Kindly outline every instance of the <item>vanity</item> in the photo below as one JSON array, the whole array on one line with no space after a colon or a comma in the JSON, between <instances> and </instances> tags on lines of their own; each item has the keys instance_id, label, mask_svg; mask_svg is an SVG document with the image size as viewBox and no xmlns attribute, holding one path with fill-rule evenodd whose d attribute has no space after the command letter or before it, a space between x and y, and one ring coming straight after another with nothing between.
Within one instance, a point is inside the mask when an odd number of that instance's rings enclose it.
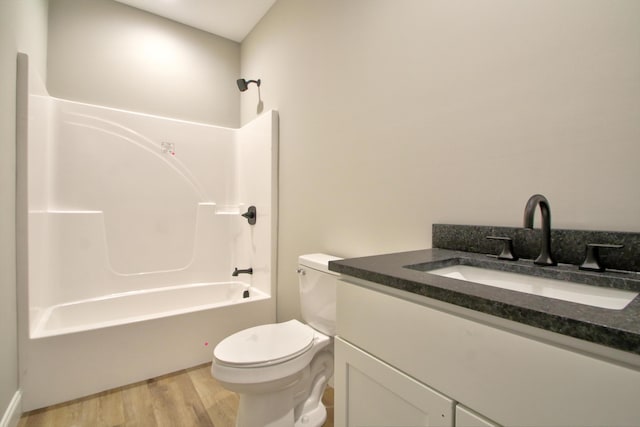
<instances>
[{"instance_id":1,"label":"vanity","mask_svg":"<svg viewBox=\"0 0 640 427\"><path fill-rule=\"evenodd\" d=\"M640 276L634 271L580 271L571 257L584 256L584 244L595 238L592 232L558 233L558 266L534 266L527 248L519 245L530 245L519 229L464 226L434 225L433 249L332 261L329 269L343 274L337 293L337 335L335 341L335 426L638 426L640 422ZM610 296L596 294L593 301L574 302L571 296L558 298L558 293L549 295L482 284L455 275L440 275L434 270L462 266L492 271L560 281L612 290L615 302L610 306ZM511 235L516 243L516 252L524 253L528 259L507 262L486 255L497 249L484 236L497 233ZM636 233L622 233L614 239L623 239L630 251L637 251L640 236ZM628 254L605 259L609 265L638 261ZM578 256L562 246L577 246Z\"/></svg>"}]
</instances>

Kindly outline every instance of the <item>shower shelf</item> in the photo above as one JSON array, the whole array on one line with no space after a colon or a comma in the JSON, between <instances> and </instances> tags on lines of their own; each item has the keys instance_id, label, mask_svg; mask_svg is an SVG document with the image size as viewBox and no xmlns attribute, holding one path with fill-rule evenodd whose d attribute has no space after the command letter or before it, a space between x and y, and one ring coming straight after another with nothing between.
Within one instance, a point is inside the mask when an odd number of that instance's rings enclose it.
<instances>
[{"instance_id":1,"label":"shower shelf","mask_svg":"<svg viewBox=\"0 0 640 427\"><path fill-rule=\"evenodd\" d=\"M101 214L104 212L101 210L48 210L44 211L32 211L29 213L40 213L61 214Z\"/></svg>"},{"instance_id":2,"label":"shower shelf","mask_svg":"<svg viewBox=\"0 0 640 427\"><path fill-rule=\"evenodd\" d=\"M226 205L216 206L215 215L239 215L246 211L247 206L243 204L241 205Z\"/></svg>"}]
</instances>

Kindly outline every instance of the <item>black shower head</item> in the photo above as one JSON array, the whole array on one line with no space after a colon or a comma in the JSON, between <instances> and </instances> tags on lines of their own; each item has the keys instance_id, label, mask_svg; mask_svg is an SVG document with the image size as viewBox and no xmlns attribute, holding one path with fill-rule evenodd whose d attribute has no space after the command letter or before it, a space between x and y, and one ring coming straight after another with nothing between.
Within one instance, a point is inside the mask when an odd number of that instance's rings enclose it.
<instances>
[{"instance_id":1,"label":"black shower head","mask_svg":"<svg viewBox=\"0 0 640 427\"><path fill-rule=\"evenodd\" d=\"M260 79L256 80L237 79L237 85L240 91L243 92L247 90L248 86L248 84L252 83L256 83L256 84L259 88L261 83Z\"/></svg>"},{"instance_id":2,"label":"black shower head","mask_svg":"<svg viewBox=\"0 0 640 427\"><path fill-rule=\"evenodd\" d=\"M244 79L238 79L237 81L237 85L240 91L243 92L247 90L247 81Z\"/></svg>"}]
</instances>

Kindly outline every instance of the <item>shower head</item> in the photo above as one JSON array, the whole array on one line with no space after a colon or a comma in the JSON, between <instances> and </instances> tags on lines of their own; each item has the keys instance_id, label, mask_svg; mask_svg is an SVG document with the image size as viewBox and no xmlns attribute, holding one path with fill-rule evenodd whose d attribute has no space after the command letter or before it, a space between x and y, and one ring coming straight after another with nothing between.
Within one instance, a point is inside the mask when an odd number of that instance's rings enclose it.
<instances>
[{"instance_id":1,"label":"shower head","mask_svg":"<svg viewBox=\"0 0 640 427\"><path fill-rule=\"evenodd\" d=\"M237 79L237 85L240 91L243 92L247 90L249 84L252 83L256 83L256 84L259 88L261 83L260 79L256 80Z\"/></svg>"}]
</instances>

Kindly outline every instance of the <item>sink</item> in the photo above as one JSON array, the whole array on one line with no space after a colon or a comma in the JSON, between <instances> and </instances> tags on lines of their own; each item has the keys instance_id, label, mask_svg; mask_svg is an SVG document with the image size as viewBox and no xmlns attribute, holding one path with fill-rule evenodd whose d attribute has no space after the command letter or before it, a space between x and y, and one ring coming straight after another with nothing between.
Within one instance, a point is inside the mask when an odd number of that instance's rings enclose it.
<instances>
[{"instance_id":1,"label":"sink","mask_svg":"<svg viewBox=\"0 0 640 427\"><path fill-rule=\"evenodd\" d=\"M625 290L588 285L567 281L497 270L467 265L453 265L431 270L422 270L427 273L514 291L583 304L602 308L618 310L625 308L639 293Z\"/></svg>"}]
</instances>

